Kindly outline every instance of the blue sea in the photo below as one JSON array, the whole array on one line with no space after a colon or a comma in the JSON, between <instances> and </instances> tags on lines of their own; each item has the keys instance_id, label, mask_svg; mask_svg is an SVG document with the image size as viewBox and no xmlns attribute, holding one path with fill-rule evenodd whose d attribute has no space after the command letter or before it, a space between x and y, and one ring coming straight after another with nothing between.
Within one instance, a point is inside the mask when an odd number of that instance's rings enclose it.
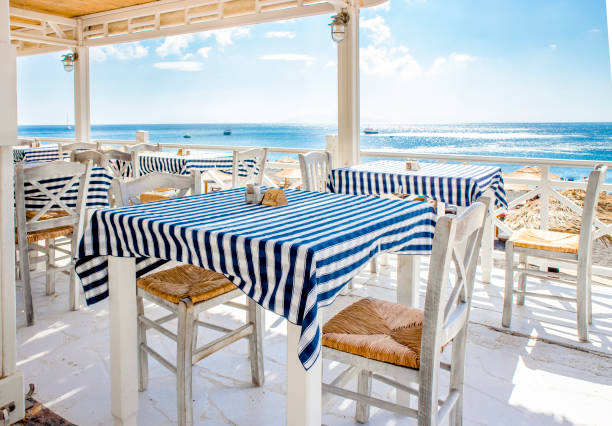
<instances>
[{"instance_id":1,"label":"blue sea","mask_svg":"<svg viewBox=\"0 0 612 426\"><path fill-rule=\"evenodd\" d=\"M361 149L398 149L437 154L488 155L523 157L562 158L566 159L612 161L612 123L494 123L476 124L437 124L383 125L375 126L379 133L374 135L361 135ZM151 142L217 145L321 148L325 146L325 135L337 133L335 126L296 124L255 124L222 123L218 124L156 124L96 125L92 126L92 139L134 140L136 130L149 130ZM54 137L67 138L74 137L73 131L63 126L29 126L19 126L19 135L25 137ZM566 178L578 180L589 174L587 169L553 168L551 172ZM519 167L501 165L507 173ZM223 136L224 129L232 129L232 136ZM187 132L191 135L190 139L182 138ZM612 173L608 173L608 182L612 182Z\"/></svg>"}]
</instances>

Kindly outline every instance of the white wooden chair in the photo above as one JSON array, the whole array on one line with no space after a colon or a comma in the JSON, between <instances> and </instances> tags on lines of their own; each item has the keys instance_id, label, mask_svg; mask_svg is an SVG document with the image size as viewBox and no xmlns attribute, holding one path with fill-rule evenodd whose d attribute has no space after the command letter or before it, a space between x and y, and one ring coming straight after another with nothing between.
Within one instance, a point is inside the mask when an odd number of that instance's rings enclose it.
<instances>
[{"instance_id":1,"label":"white wooden chair","mask_svg":"<svg viewBox=\"0 0 612 426\"><path fill-rule=\"evenodd\" d=\"M252 383L258 386L263 384L264 378L262 346L263 324L263 310L249 298L246 305L232 302L232 300L245 294L222 274L191 265L181 265L173 268L151 274L137 280L138 341L139 361L139 391L145 391L148 385L148 356L150 355L177 376L177 408L179 425L193 425L192 388L192 366L198 362L228 345L244 338L248 338ZM164 173L152 173L128 182L116 180L116 186L121 191L117 199L127 205L156 199L143 200L141 194L150 193L161 186L177 188L197 194L201 192L201 181L199 173L192 172L192 176L180 176ZM234 330L199 320L198 314L221 304L224 304L247 311L246 323ZM177 363L173 364L147 344L147 329L154 329L177 343ZM152 319L145 316L144 303L145 299L169 311L169 314L158 319ZM204 327L224 334L220 337L199 347L197 337L198 327ZM177 333L168 329L164 324L178 317Z\"/></svg>"},{"instance_id":2,"label":"white wooden chair","mask_svg":"<svg viewBox=\"0 0 612 426\"><path fill-rule=\"evenodd\" d=\"M62 160L66 158L70 158L73 151L87 150L91 150L95 151L97 148L97 143L87 143L77 142L70 144L58 144L59 158Z\"/></svg>"},{"instance_id":3,"label":"white wooden chair","mask_svg":"<svg viewBox=\"0 0 612 426\"><path fill-rule=\"evenodd\" d=\"M23 284L23 292L27 326L34 325L34 314L32 298L30 264L46 261L46 295L54 294L55 289L55 273L65 271L70 273L69 301L71 310L77 310L79 305L79 285L75 275L73 259L76 255L80 235L82 231L86 202L86 196L90 180L92 164L86 165L61 161L55 161L39 165L25 167L19 164L15 168L15 190L17 241L19 254L19 274ZM31 185L30 189L37 189L46 197L44 206L38 211L26 211L26 182ZM64 198L77 182L78 190L75 208L68 207ZM66 266L56 267L55 250L66 253L71 260ZM67 250L55 244L55 238L69 237L71 241L71 249ZM29 253L31 249L45 254L41 257L30 259ZM53 189L44 183L50 179L64 179L53 183ZM37 244L42 241L48 242L46 248Z\"/></svg>"},{"instance_id":4,"label":"white wooden chair","mask_svg":"<svg viewBox=\"0 0 612 426\"><path fill-rule=\"evenodd\" d=\"M512 313L513 295L517 295L517 304L524 305L525 296L553 298L558 300L577 301L577 329L579 340L588 341L588 324L592 324L591 289L593 230L596 208L600 191L608 169L604 166L599 166L590 173L585 196L582 217L582 221L579 234L574 234L533 229L522 229L513 233L506 243L505 250L506 265L505 270L505 287L502 323L503 327L510 327ZM558 282L576 287L576 297L569 297L557 295L548 295L526 290L526 276L538 277L542 280ZM528 257L534 257L567 262L577 262L577 273L575 277L562 276L558 274L528 268ZM514 289L515 273L518 273L518 287ZM519 264L515 266L514 259L515 253L519 255Z\"/></svg>"},{"instance_id":5,"label":"white wooden chair","mask_svg":"<svg viewBox=\"0 0 612 426\"><path fill-rule=\"evenodd\" d=\"M241 152L235 151L233 153L232 183L232 188L243 187L251 183L255 183L262 184L264 175L268 148L255 148Z\"/></svg>"},{"instance_id":6,"label":"white wooden chair","mask_svg":"<svg viewBox=\"0 0 612 426\"><path fill-rule=\"evenodd\" d=\"M200 171L193 170L189 176L183 176L160 172L153 172L135 179L128 181L121 179L115 178L111 184L111 192L118 206L136 205L145 202L159 201L172 198L184 196L188 194L193 195L202 193L202 183Z\"/></svg>"},{"instance_id":7,"label":"white wooden chair","mask_svg":"<svg viewBox=\"0 0 612 426\"><path fill-rule=\"evenodd\" d=\"M131 158L133 170L133 175L135 178L141 176L140 169L140 164L138 159L139 153L144 152L161 152L162 148L160 144L141 143L136 145L130 146L127 148L127 152L131 154Z\"/></svg>"},{"instance_id":8,"label":"white wooden chair","mask_svg":"<svg viewBox=\"0 0 612 426\"><path fill-rule=\"evenodd\" d=\"M327 151L322 152L312 152L305 154L299 154L299 160L302 178L302 189L309 191L323 192L327 192L327 180L331 170L331 153Z\"/></svg>"},{"instance_id":9,"label":"white wooden chair","mask_svg":"<svg viewBox=\"0 0 612 426\"><path fill-rule=\"evenodd\" d=\"M96 150L86 149L88 150L72 150L70 153L70 161L72 162L84 164L91 162L93 166L102 167L106 167L107 160L104 153Z\"/></svg>"},{"instance_id":10,"label":"white wooden chair","mask_svg":"<svg viewBox=\"0 0 612 426\"><path fill-rule=\"evenodd\" d=\"M324 325L322 338L324 359L351 365L329 384L323 384L324 404L328 403L332 394L357 401L356 420L362 424L369 419L369 406L374 406L418 419L418 425L433 425L443 423L450 414L450 424L461 425L462 418L463 379L468 320L477 261L485 220L487 203L481 201L473 204L459 216L445 216L440 218L435 229L424 310L375 299L362 299L341 311ZM418 410L370 396L372 378L418 397ZM450 371L449 391L445 400L440 396L438 386L440 370ZM441 362L441 352L451 341L452 345L451 364ZM358 377L357 392L341 388L357 373ZM450 274L451 264L454 265L454 274Z\"/></svg>"}]
</instances>

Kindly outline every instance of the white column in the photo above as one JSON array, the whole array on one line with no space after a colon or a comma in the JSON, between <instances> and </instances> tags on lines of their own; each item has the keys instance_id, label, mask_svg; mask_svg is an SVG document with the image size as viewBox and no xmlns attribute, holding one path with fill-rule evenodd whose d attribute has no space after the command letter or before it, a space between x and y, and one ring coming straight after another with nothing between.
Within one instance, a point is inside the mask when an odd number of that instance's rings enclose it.
<instances>
[{"instance_id":1,"label":"white column","mask_svg":"<svg viewBox=\"0 0 612 426\"><path fill-rule=\"evenodd\" d=\"M91 140L90 98L89 50L89 47L77 47L76 50L78 57L74 67L74 94L75 116L75 139L78 141L86 142ZM82 40L82 24L79 19L77 30L77 37L80 44Z\"/></svg>"},{"instance_id":2,"label":"white column","mask_svg":"<svg viewBox=\"0 0 612 426\"><path fill-rule=\"evenodd\" d=\"M16 322L15 290L14 225L14 210L12 145L16 144L17 136L16 48L10 44L10 25L8 1L1 1L0 6L0 56L2 63L0 70L0 180L0 240L0 318L1 322L0 359L1 368L0 385L0 409L10 403L15 403L15 409L9 413L9 424L24 418L24 406L23 379L20 372L16 370Z\"/></svg>"},{"instance_id":3,"label":"white column","mask_svg":"<svg viewBox=\"0 0 612 426\"><path fill-rule=\"evenodd\" d=\"M607 20L608 35L609 47L609 52L610 66L611 74L612 72L612 0L606 0Z\"/></svg>"},{"instance_id":4,"label":"white column","mask_svg":"<svg viewBox=\"0 0 612 426\"><path fill-rule=\"evenodd\" d=\"M359 9L356 5L346 9L351 18L346 26L345 39L338 44L338 141L339 161L341 166L346 166L358 164L360 159L359 154L360 102L359 89Z\"/></svg>"}]
</instances>

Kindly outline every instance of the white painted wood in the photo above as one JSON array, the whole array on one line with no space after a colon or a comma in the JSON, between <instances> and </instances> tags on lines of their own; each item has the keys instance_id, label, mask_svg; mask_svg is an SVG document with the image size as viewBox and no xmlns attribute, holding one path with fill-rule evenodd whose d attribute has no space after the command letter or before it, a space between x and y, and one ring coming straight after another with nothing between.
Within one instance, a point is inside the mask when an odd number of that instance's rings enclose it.
<instances>
[{"instance_id":1,"label":"white painted wood","mask_svg":"<svg viewBox=\"0 0 612 426\"><path fill-rule=\"evenodd\" d=\"M136 131L136 141L139 143L148 143L149 141L149 133L148 131L138 130L140 131Z\"/></svg>"},{"instance_id":2,"label":"white painted wood","mask_svg":"<svg viewBox=\"0 0 612 426\"><path fill-rule=\"evenodd\" d=\"M75 140L83 142L90 141L91 137L90 97L90 82L89 59L89 47L77 47L75 50L78 55L78 58L74 65L74 84L75 124L74 128L75 132ZM77 31L81 32L81 23L79 20L79 25Z\"/></svg>"},{"instance_id":3,"label":"white painted wood","mask_svg":"<svg viewBox=\"0 0 612 426\"><path fill-rule=\"evenodd\" d=\"M341 166L339 160L340 156L338 146L338 135L326 135L326 151L330 152L331 157L332 161L332 168L337 168Z\"/></svg>"},{"instance_id":4,"label":"white painted wood","mask_svg":"<svg viewBox=\"0 0 612 426\"><path fill-rule=\"evenodd\" d=\"M350 17L345 30L345 39L338 44L338 53L337 57L338 67L337 71L338 75L338 161L341 166L351 166L359 163L360 144L359 139L360 122L359 51L359 7L356 1L354 4L346 9Z\"/></svg>"},{"instance_id":5,"label":"white painted wood","mask_svg":"<svg viewBox=\"0 0 612 426\"><path fill-rule=\"evenodd\" d=\"M514 263L514 253L532 258L536 257L549 259L554 258L577 261L577 271L574 283L576 284L577 321L577 331L579 339L583 341L588 341L588 324L592 321L590 288L591 284L592 265L593 227L595 223L595 210L601 188L607 172L607 166L597 166L589 175L586 194L582 211L582 219L579 239L578 254L556 252L551 250L527 248L516 246L510 241L506 243L506 252L504 306L502 317L502 324L505 328L510 326L512 312L513 294L518 293L517 302L524 302L524 296L541 297L549 297L525 290L525 276L535 276L543 279L547 279L542 271L533 271L527 268L515 268ZM519 271L519 290L514 290L514 271ZM553 277L547 280L566 282Z\"/></svg>"},{"instance_id":6,"label":"white painted wood","mask_svg":"<svg viewBox=\"0 0 612 426\"><path fill-rule=\"evenodd\" d=\"M112 415L117 426L136 426L138 409L138 371L137 336L136 271L134 258L121 258L108 256L109 290L109 308L111 407Z\"/></svg>"},{"instance_id":7,"label":"white painted wood","mask_svg":"<svg viewBox=\"0 0 612 426\"><path fill-rule=\"evenodd\" d=\"M322 387L326 391L357 401L356 419L360 422L367 422L367 406L372 405L408 416L418 417L418 425L432 425L442 423L450 414L452 425L462 424L463 373L468 320L477 262L486 220L487 206L490 200L483 197L482 201L474 203L459 216L444 216L437 221L432 251L425 303L419 370L398 366L325 347L323 351L323 357L363 369L371 375L362 373L358 385L359 394L329 384ZM381 375L391 376L380 380L398 389L398 404L369 396L369 384L366 378L381 379ZM451 356L449 394L446 400L441 400L438 394L439 371L448 370L448 366L442 363L440 358L443 347L452 341L453 352ZM409 407L409 397L418 393L418 412ZM400 286L398 275L398 299ZM454 265L454 274L449 273Z\"/></svg>"},{"instance_id":8,"label":"white painted wood","mask_svg":"<svg viewBox=\"0 0 612 426\"><path fill-rule=\"evenodd\" d=\"M327 190L327 180L330 173L332 160L330 152L324 151L326 152L310 152L306 154L298 154L302 179L302 189L307 191L326 192Z\"/></svg>"},{"instance_id":9,"label":"white painted wood","mask_svg":"<svg viewBox=\"0 0 612 426\"><path fill-rule=\"evenodd\" d=\"M313 364L309 370L305 370L301 362L298 357L298 347L301 330L301 327L287 321L287 387L286 410L286 425L297 426L319 426L321 423L321 405L322 401L321 394L322 362L322 355L319 355L317 361Z\"/></svg>"},{"instance_id":10,"label":"white painted wood","mask_svg":"<svg viewBox=\"0 0 612 426\"><path fill-rule=\"evenodd\" d=\"M481 264L482 276L481 280L485 283L491 283L491 278L493 266L493 255L495 234L493 221L491 213L487 213L487 216L483 233L481 252ZM496 209L494 203L495 197L493 191L489 189L484 193L484 197L489 198L488 212L492 212Z\"/></svg>"},{"instance_id":11,"label":"white painted wood","mask_svg":"<svg viewBox=\"0 0 612 426\"><path fill-rule=\"evenodd\" d=\"M153 172L129 181L122 179L114 178L111 186L111 190L118 206L126 206L141 203L139 196L143 193L153 191L158 188L172 188L177 190L177 197L184 196L188 194L193 195L202 193L201 174L197 171L192 171L189 176L182 176L161 172Z\"/></svg>"},{"instance_id":12,"label":"white painted wood","mask_svg":"<svg viewBox=\"0 0 612 426\"><path fill-rule=\"evenodd\" d=\"M397 302L406 306L419 307L420 268L421 256L415 255L397 255Z\"/></svg>"},{"instance_id":13,"label":"white painted wood","mask_svg":"<svg viewBox=\"0 0 612 426\"><path fill-rule=\"evenodd\" d=\"M607 28L612 28L612 0L606 0L606 4ZM609 50L610 54L609 55L611 73L612 71L612 31L608 31L608 42Z\"/></svg>"},{"instance_id":14,"label":"white painted wood","mask_svg":"<svg viewBox=\"0 0 612 426\"><path fill-rule=\"evenodd\" d=\"M262 184L266 165L266 160L268 152L268 148L256 148L243 151L233 150L232 184L232 188L243 187L250 183L255 183ZM253 166L244 166L249 161L255 162ZM245 174L246 172L246 176L240 176L240 173Z\"/></svg>"}]
</instances>

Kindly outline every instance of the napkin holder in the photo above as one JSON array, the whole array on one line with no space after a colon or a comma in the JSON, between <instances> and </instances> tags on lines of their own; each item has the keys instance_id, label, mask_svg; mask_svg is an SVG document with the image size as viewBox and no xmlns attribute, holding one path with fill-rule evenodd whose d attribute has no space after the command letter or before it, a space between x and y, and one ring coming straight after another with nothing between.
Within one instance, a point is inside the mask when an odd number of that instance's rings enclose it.
<instances>
[{"instance_id":1,"label":"napkin holder","mask_svg":"<svg viewBox=\"0 0 612 426\"><path fill-rule=\"evenodd\" d=\"M263 198L262 205L271 206L276 206L274 207L288 205L288 201L285 192L281 189L271 188L273 189L268 189L265 193Z\"/></svg>"},{"instance_id":2,"label":"napkin holder","mask_svg":"<svg viewBox=\"0 0 612 426\"><path fill-rule=\"evenodd\" d=\"M261 186L257 184L247 184L245 191L245 199L246 203L253 204L260 204L264 197L264 193Z\"/></svg>"},{"instance_id":3,"label":"napkin holder","mask_svg":"<svg viewBox=\"0 0 612 426\"><path fill-rule=\"evenodd\" d=\"M420 166L417 160L410 160L410 159L406 161L406 170L409 171L416 171L420 170Z\"/></svg>"}]
</instances>

